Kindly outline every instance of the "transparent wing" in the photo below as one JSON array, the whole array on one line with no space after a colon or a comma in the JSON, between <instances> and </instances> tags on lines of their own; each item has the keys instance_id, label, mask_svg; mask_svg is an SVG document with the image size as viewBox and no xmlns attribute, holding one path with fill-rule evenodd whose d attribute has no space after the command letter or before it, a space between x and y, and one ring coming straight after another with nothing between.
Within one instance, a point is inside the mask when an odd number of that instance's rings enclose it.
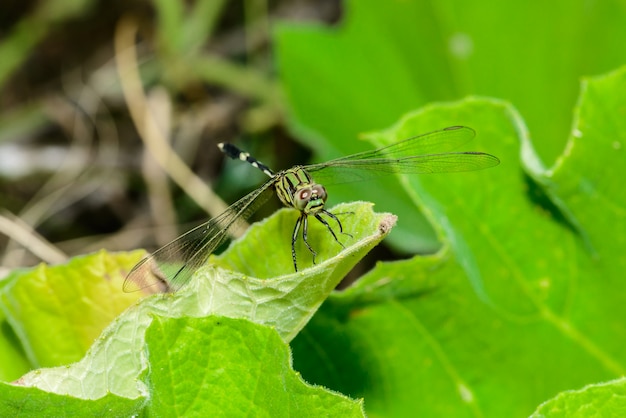
<instances>
[{"instance_id":1,"label":"transparent wing","mask_svg":"<svg viewBox=\"0 0 626 418\"><path fill-rule=\"evenodd\" d=\"M271 178L263 185L234 203L221 214L201 225L187 232L140 261L129 273L123 285L123 291L130 292L152 287L154 292L176 291L190 280L193 273L206 262L211 253L225 240L229 231L241 221L247 220L273 193L272 187L275 180Z\"/></svg>"},{"instance_id":2,"label":"transparent wing","mask_svg":"<svg viewBox=\"0 0 626 418\"><path fill-rule=\"evenodd\" d=\"M474 138L475 134L474 130L468 127L455 126L413 137L376 150L368 151L332 160L327 162L304 167L313 177L315 181L324 184L335 184L367 180L386 174L402 173L407 174L424 174L469 171L478 170L495 166L500 162L498 158L489 154L478 152L442 152L460 147Z\"/></svg>"},{"instance_id":3,"label":"transparent wing","mask_svg":"<svg viewBox=\"0 0 626 418\"><path fill-rule=\"evenodd\" d=\"M383 158L392 159L402 157L428 154L435 153L439 154L456 149L472 140L475 136L475 132L472 128L463 126L453 126L442 129L415 136L375 150L366 151L335 159L322 164L333 164L344 161L366 160Z\"/></svg>"}]
</instances>

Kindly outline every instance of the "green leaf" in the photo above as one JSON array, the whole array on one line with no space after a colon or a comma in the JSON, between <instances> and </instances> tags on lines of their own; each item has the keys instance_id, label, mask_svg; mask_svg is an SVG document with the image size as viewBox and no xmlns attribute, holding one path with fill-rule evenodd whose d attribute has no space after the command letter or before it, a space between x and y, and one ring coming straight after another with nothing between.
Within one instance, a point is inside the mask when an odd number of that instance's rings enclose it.
<instances>
[{"instance_id":1,"label":"green leaf","mask_svg":"<svg viewBox=\"0 0 626 418\"><path fill-rule=\"evenodd\" d=\"M477 129L477 146L500 157L501 166L480 172L402 178L402 182L415 205L426 212L446 244L437 255L379 266L349 291L332 296L293 343L295 367L309 380L354 397L364 397L367 414L383 416L521 416L531 414L536 406L560 392L619 377L626 372L624 345L626 308L621 290L626 262L623 251L626 232L626 194L619 181L626 176L624 160L626 91L626 70L585 81L576 116L576 124L564 155L553 169L543 170L519 115L503 102L475 98L452 104L432 106L406 116L390 130L369 137L379 145L402 138L408 131L426 132L452 118Z\"/></svg>"},{"instance_id":2,"label":"green leaf","mask_svg":"<svg viewBox=\"0 0 626 418\"><path fill-rule=\"evenodd\" d=\"M12 328L10 332L17 336L32 368L60 365L79 360L105 327L118 315L138 298L139 294L121 294L122 281L129 270L139 259L142 252L112 255L102 251L95 254L74 258L65 265L49 266L42 264L32 269L16 271L3 280L0 292L0 299L7 323Z\"/></svg>"},{"instance_id":3,"label":"green leaf","mask_svg":"<svg viewBox=\"0 0 626 418\"><path fill-rule=\"evenodd\" d=\"M623 401L626 396L626 379L622 378L613 381L591 385L579 390L562 392L554 398L546 402L539 407L530 418L555 418L559 417L574 418L590 418L613 417L621 417L626 416L626 402Z\"/></svg>"},{"instance_id":4,"label":"green leaf","mask_svg":"<svg viewBox=\"0 0 626 418\"><path fill-rule=\"evenodd\" d=\"M31 417L88 416L113 416L120 417L137 415L140 410L143 402L108 394L97 400L88 400L56 394L32 387L22 387L5 383L0 383L0 416L7 417Z\"/></svg>"},{"instance_id":5,"label":"green leaf","mask_svg":"<svg viewBox=\"0 0 626 418\"><path fill-rule=\"evenodd\" d=\"M243 403L234 397L224 405L233 408L251 408L252 403L265 406L253 410L262 414L272 404L273 411L284 411L284 403L273 405L271 399L286 399L312 411L349 411L353 414L361 414L360 403L321 389L314 389L303 384L290 368L286 345L306 323L347 272L375 245L387 235L396 219L390 214L374 214L371 203L351 203L333 209L352 236L341 236L345 249L334 241L327 230L311 223L308 240L318 251L318 264L293 273L290 249L294 210L283 210L261 223L253 225L246 234L212 264L198 270L190 283L175 294L159 294L146 298L115 319L79 362L67 366L36 370L22 377L18 383L29 388L20 393L28 399L19 398L14 404L26 410L33 410L50 395L43 391L91 401L84 408L98 408L110 401L112 408L140 408L150 398L153 410L164 411L163 398L171 388L160 385L173 376L187 376L188 380L181 382L181 408L208 410L225 401L211 397L195 398L194 393L185 394L189 387L214 392L205 384L205 373L221 375L220 385L231 380L237 386L252 383L239 381L241 374L224 373L225 361L215 362L215 358L227 359L234 365L241 359L243 349L247 359L259 359L273 352L272 365L245 363L245 369L263 368L262 378L270 378L269 369L275 378L290 384L277 392L269 391ZM243 321L238 321L229 344L208 343L206 333L228 333L225 326L209 332L216 324L214 319L197 322L185 319L189 317L204 318L211 315L246 319L260 324L273 326L274 330L260 327L251 328ZM162 361L171 365L182 358L190 358L210 368L193 376L185 372L185 364L171 370L172 375L160 373ZM161 318L152 338L146 341L145 334L156 316ZM222 269L218 266L241 266L244 271L262 278ZM254 260L264 260L256 270L250 261L251 253ZM261 276L286 271L292 272L279 277ZM12 290L21 285L21 281L12 281ZM186 354L176 358L184 350L192 350L193 355ZM68 408L67 414L85 412ZM223 318L217 321L222 325L231 323ZM70 267L65 265L65 276L70 274ZM41 287L47 290L51 284L46 282ZM281 352L275 348L283 340ZM118 293L122 287L120 278L117 285ZM133 402L120 402L117 396ZM184 318L177 322L166 318ZM66 291L65 287L58 287L59 292ZM63 295L69 301L71 295Z\"/></svg>"},{"instance_id":6,"label":"green leaf","mask_svg":"<svg viewBox=\"0 0 626 418\"><path fill-rule=\"evenodd\" d=\"M331 211L340 217L344 229L352 235L339 234L339 239L345 242L345 250L340 246L320 222L309 223L309 243L318 253L319 264L311 265L312 260L306 260L310 255L300 239L296 248L301 267L310 268L294 273L291 255L291 236L298 214L295 210L286 209L250 228L242 239L214 261L218 265L247 275L228 277L221 281L223 288L214 287L211 292L222 291L226 293L209 297L221 306L218 312L223 315L249 318L254 321L274 326L285 341L289 342L308 321L318 308L359 260L363 257L388 234L395 223L395 216L387 214L375 214L372 210L372 204L360 202L335 206ZM232 302L229 293L235 293L238 299ZM276 276L277 280L266 280ZM212 276L209 280L217 282Z\"/></svg>"},{"instance_id":7,"label":"green leaf","mask_svg":"<svg viewBox=\"0 0 626 418\"><path fill-rule=\"evenodd\" d=\"M322 388L309 386L291 369L290 351L273 330L245 321L219 317L168 319L156 317L146 332L146 342L151 364L148 381L152 400L146 412L164 416L201 416L212 410L211 416L266 416L270 417L307 416L363 416L362 403L329 392Z\"/></svg>"},{"instance_id":8,"label":"green leaf","mask_svg":"<svg viewBox=\"0 0 626 418\"><path fill-rule=\"evenodd\" d=\"M480 0L447 2L358 0L346 2L343 20L333 28L284 24L279 27L276 36L277 65L289 104L290 122L301 137L305 137L321 161L361 151L367 146L356 140L358 134L390 126L402 114L435 101L460 99L470 94L506 98L521 112L536 140L535 145L541 158L550 163L561 152L571 125L571 109L575 103L580 76L608 71L624 63L623 45L626 41L626 10L620 1L587 2L555 1L548 2L495 2ZM409 200L397 192L392 183L356 185L342 192L340 201L366 199L377 203L382 210L393 212L401 219L413 219L411 225L399 225L391 238L396 246L412 252L435 251L439 246L423 217L417 215ZM462 123L452 117L441 120L439 128Z\"/></svg>"},{"instance_id":9,"label":"green leaf","mask_svg":"<svg viewBox=\"0 0 626 418\"><path fill-rule=\"evenodd\" d=\"M330 226L335 230L340 243L336 242L323 224L314 219L309 220L308 242L317 253L317 264L313 265L312 256L300 237L296 242L296 249L299 271L308 268L307 274L322 274L330 269L342 270L334 274L338 276L344 275L352 268L355 258L360 259L375 245L380 241L380 235L377 231L386 234L395 223L395 216L387 214L375 214L372 210L373 204L365 202L353 202L339 205L330 210L340 220L344 233L340 233L337 226L333 220L329 220ZM215 257L215 262L221 266L260 278L269 278L293 274L294 270L291 251L291 240L296 222L300 213L292 209L284 208L277 212L280 216L272 216L258 223L247 231L244 239L230 248L220 257ZM340 255L339 259L333 258Z\"/></svg>"}]
</instances>

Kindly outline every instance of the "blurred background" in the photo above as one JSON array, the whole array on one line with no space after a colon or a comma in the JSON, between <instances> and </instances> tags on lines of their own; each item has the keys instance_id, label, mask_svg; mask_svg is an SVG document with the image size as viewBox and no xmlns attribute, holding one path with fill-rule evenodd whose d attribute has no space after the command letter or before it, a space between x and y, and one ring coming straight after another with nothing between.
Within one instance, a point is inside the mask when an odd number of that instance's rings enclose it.
<instances>
[{"instance_id":1,"label":"blurred background","mask_svg":"<svg viewBox=\"0 0 626 418\"><path fill-rule=\"evenodd\" d=\"M215 145L222 141L235 142L273 167L286 167L307 160L309 153L295 142L285 127L285 104L279 89L272 52L271 25L274 20L331 24L341 17L340 1L133 1L63 0L57 1L3 2L0 24L0 264L0 275L15 267L32 265L40 261L56 263L70 256L102 249L127 250L143 247L154 250L201 221L219 213L225 206L221 198L230 203L264 181L263 175L242 164L233 164L224 172L223 157ZM130 79L139 71L145 89L137 92L120 80L120 70ZM156 117L156 133L142 119L147 107ZM130 63L119 56L132 49ZM272 203L261 215L272 211Z\"/></svg>"}]
</instances>

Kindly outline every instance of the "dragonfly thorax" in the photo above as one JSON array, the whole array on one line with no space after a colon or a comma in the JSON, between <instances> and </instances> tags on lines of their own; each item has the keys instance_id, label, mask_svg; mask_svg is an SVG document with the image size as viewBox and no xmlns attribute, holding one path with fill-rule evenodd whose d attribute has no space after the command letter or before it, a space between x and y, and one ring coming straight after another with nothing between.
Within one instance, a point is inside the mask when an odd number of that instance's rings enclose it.
<instances>
[{"instance_id":1,"label":"dragonfly thorax","mask_svg":"<svg viewBox=\"0 0 626 418\"><path fill-rule=\"evenodd\" d=\"M314 214L323 210L327 197L327 192L323 186L314 182L310 175L303 169L299 167L296 167L277 174L278 180L275 185L278 196L281 201L285 206L292 207L306 214Z\"/></svg>"}]
</instances>

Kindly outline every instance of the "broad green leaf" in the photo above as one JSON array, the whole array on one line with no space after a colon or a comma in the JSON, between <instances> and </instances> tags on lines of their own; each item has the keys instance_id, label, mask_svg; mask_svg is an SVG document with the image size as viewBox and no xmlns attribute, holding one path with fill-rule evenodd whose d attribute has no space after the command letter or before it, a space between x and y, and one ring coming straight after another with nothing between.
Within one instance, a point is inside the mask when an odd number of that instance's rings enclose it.
<instances>
[{"instance_id":1,"label":"broad green leaf","mask_svg":"<svg viewBox=\"0 0 626 418\"><path fill-rule=\"evenodd\" d=\"M308 241L317 254L317 265L312 264L312 256L300 237L296 243L296 252L300 274L306 267L311 269L306 274L328 274L329 269L336 270L332 275L341 276L347 274L354 264L354 260L362 258L381 238L377 231L386 235L395 223L395 216L387 214L375 215L372 211L373 204L364 202L353 202L334 207L331 212L335 214L342 224L344 233L340 233L334 221L329 220L329 224L336 232L339 243L335 242L327 228L315 219L310 219L308 229ZM291 251L291 239L299 212L291 209L281 209L279 217L271 217L258 223L258 227L251 228L246 233L245 243L229 248L221 257L215 257L215 262L221 266L263 279L292 274L294 270ZM333 259L340 253L340 260ZM341 260L346 259L347 264ZM346 247L344 251L342 244Z\"/></svg>"},{"instance_id":2,"label":"broad green leaf","mask_svg":"<svg viewBox=\"0 0 626 418\"><path fill-rule=\"evenodd\" d=\"M247 321L217 317L169 319L156 317L146 332L146 341L150 364L148 381L151 397L146 413L161 416L202 416L211 411L210 415L227 417L242 416L291 417L314 416L363 417L362 403L329 392L322 388L308 385L292 369L289 349L271 328L259 326Z\"/></svg>"},{"instance_id":3,"label":"broad green leaf","mask_svg":"<svg viewBox=\"0 0 626 418\"><path fill-rule=\"evenodd\" d=\"M374 214L371 203L352 203L332 209L342 218L342 223L351 236L341 236L345 249L334 241L327 230L311 223L309 233L309 241L318 251L318 264L293 273L290 248L291 232L294 220L294 210L281 210L265 221L254 225L221 256L214 258L214 263L200 269L189 284L174 294L159 294L146 298L123 313L104 331L82 360L68 366L36 370L22 377L18 383L32 389L23 393L35 402L24 407L31 408L47 396L39 390L95 401L113 395L135 400L133 404L118 405L115 397L108 400L118 407L140 408L155 387L146 384L143 379L153 380L148 371L156 371L157 361L169 361L174 359L153 357L150 348L146 349L145 332L156 316L169 318L204 317L211 315L245 319L274 328L278 338L287 343L294 337L345 275L369 250L386 236L396 219L390 214ZM352 411L360 411L360 404L326 391L323 396L316 390L294 383L285 396L307 397L320 408L347 408ZM205 351L194 345L198 362L205 364L216 355L236 354L237 350L223 346L225 352L219 353L209 347ZM294 372L284 364L274 374L296 381ZM215 399L208 398L193 407L208 408L216 403ZM239 266L250 275L224 269L220 266ZM286 360L284 344L283 355L276 354L274 365ZM180 346L174 335L172 340L162 342L168 346ZM184 329L167 331L169 335L186 330L184 322L179 322ZM255 344L253 334L250 341L242 342L244 348ZM249 259L259 260L257 272ZM190 387L199 387L202 381L198 381ZM190 341L201 336L187 337ZM21 405L26 401L22 399L16 404Z\"/></svg>"},{"instance_id":4,"label":"broad green leaf","mask_svg":"<svg viewBox=\"0 0 626 418\"><path fill-rule=\"evenodd\" d=\"M138 414L142 407L143 402L125 398L111 394L106 395L96 400L88 400L57 394L31 387L23 387L0 382L0 416L7 417L33 417L96 416L130 417Z\"/></svg>"},{"instance_id":5,"label":"broad green leaf","mask_svg":"<svg viewBox=\"0 0 626 418\"><path fill-rule=\"evenodd\" d=\"M626 416L626 402L623 401L626 396L626 379L622 378L613 381L590 385L579 390L562 392L554 398L546 402L539 407L530 418L555 418L559 417L568 418L595 418L618 417Z\"/></svg>"},{"instance_id":6,"label":"broad green leaf","mask_svg":"<svg viewBox=\"0 0 626 418\"><path fill-rule=\"evenodd\" d=\"M120 290L124 276L139 259L141 252L112 255L103 252L76 258L64 265L48 266L42 264L32 269L16 271L2 281L0 292L1 307L5 314L7 323L18 338L32 368L55 366L79 360L106 326L118 315L138 298L138 294L121 294Z\"/></svg>"},{"instance_id":7,"label":"broad green leaf","mask_svg":"<svg viewBox=\"0 0 626 418\"><path fill-rule=\"evenodd\" d=\"M446 246L436 255L379 266L349 291L332 296L293 343L295 368L308 380L363 399L369 416L529 416L538 405L560 392L622 376L626 371L626 353L622 347L626 336L626 308L621 290L626 261L623 251L626 232L626 193L618 180L626 176L625 142L626 74L624 70L584 82L573 132L564 153L554 169L544 170L535 154L527 132L518 114L503 102L475 98L452 104L433 106L411 114L388 131L370 135L376 146L396 140L408 131L426 132L453 118L476 129L479 148L501 157L501 166L480 172L401 178L416 207L425 210L442 237Z\"/></svg>"},{"instance_id":8,"label":"broad green leaf","mask_svg":"<svg viewBox=\"0 0 626 418\"><path fill-rule=\"evenodd\" d=\"M435 101L460 99L471 93L507 99L520 111L533 135L539 156L550 164L562 150L571 124L571 109L575 103L580 77L610 70L626 62L622 46L626 41L626 10L620 1L583 2L562 0L547 2L495 2L483 0L459 1L401 1L347 0L342 21L333 27L282 24L278 29L276 39L277 63L290 109L290 122L309 147L313 147L322 161L364 150L367 145L356 140L359 133L385 128L406 112ZM407 198L396 192L391 182L377 187L373 184L355 185L344 191L340 200L368 199L380 205L381 209L395 213L402 219L414 219L412 224L398 227L391 238L397 246L412 251L432 251L439 247L434 235ZM438 128L462 123L454 118L443 118ZM423 132L413 131L410 136Z\"/></svg>"}]
</instances>

